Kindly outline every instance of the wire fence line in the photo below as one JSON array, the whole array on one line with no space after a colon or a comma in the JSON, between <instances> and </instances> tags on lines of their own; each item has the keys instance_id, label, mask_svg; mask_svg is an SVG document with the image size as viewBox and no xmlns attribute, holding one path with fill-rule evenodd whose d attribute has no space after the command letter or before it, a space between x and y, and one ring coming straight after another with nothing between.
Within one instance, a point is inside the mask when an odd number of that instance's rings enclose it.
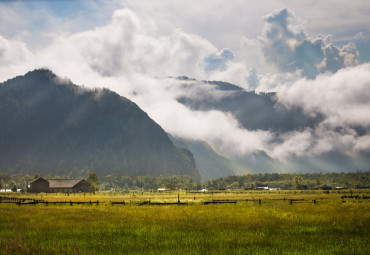
<instances>
[{"instance_id":1,"label":"wire fence line","mask_svg":"<svg viewBox=\"0 0 370 255\"><path fill-rule=\"evenodd\" d=\"M27 198L4 196L0 196L0 203L15 204L19 206L24 205L32 205L43 204L47 206L50 205L98 205L137 205L141 206L150 205L154 206L169 205L190 205L201 204L205 205L214 204L235 204L251 202L258 203L259 205L280 202L286 202L291 204L306 203L310 203L319 204L326 203L327 199L331 199L322 197L306 199L302 198L301 199L293 198L260 198L242 199L244 198L236 199L201 199L197 200L195 199L190 201L187 199L180 201L180 197L178 197L177 201L170 202L168 201L154 201L150 198L147 200L131 201L106 201L100 202L99 200L93 201L92 200L88 201L48 201L39 199ZM351 201L351 202L358 201L356 202L364 201L370 198L369 196L361 195L363 196L355 195L356 196L351 195L351 196L344 195L339 198L343 203Z\"/></svg>"}]
</instances>

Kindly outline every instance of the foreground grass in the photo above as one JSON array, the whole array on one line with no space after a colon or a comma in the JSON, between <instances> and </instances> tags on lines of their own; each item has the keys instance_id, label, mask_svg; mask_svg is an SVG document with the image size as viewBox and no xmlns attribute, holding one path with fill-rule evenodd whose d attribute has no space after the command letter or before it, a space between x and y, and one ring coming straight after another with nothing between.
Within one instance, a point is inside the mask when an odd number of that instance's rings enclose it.
<instances>
[{"instance_id":1,"label":"foreground grass","mask_svg":"<svg viewBox=\"0 0 370 255\"><path fill-rule=\"evenodd\" d=\"M370 216L369 205L367 200L342 203L334 194L326 198L325 203L299 203L291 205L286 202L265 202L261 206L254 202L245 202L234 205L227 204L207 205L196 204L187 206L137 206L133 205L113 206L108 204L72 206L62 205L53 206L37 205L17 206L13 204L0 204L0 254L370 254L369 240L370 236ZM114 200L113 196L101 195L101 200ZM269 196L264 194L265 200Z\"/></svg>"}]
</instances>

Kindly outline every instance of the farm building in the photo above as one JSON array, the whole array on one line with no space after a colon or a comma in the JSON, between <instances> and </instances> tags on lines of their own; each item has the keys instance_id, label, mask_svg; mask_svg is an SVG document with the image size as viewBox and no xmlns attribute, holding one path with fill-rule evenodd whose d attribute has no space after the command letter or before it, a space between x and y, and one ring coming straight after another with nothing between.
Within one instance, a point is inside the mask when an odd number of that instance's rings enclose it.
<instances>
[{"instance_id":1,"label":"farm building","mask_svg":"<svg viewBox=\"0 0 370 255\"><path fill-rule=\"evenodd\" d=\"M27 187L27 192L34 193L38 193L42 192L47 193L68 193L87 192L91 192L91 187L90 183L83 179L45 179L40 177L32 181L28 182Z\"/></svg>"}]
</instances>

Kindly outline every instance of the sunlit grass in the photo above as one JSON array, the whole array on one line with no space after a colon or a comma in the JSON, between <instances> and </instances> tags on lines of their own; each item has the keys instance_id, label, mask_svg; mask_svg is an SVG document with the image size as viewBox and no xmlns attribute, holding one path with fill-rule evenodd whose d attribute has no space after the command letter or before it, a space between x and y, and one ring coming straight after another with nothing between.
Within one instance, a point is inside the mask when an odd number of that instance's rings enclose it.
<instances>
[{"instance_id":1,"label":"sunlit grass","mask_svg":"<svg viewBox=\"0 0 370 255\"><path fill-rule=\"evenodd\" d=\"M177 192L169 194L152 194L148 193L126 194L82 194L66 196L62 194L44 194L42 198L52 201L66 200L79 201L99 200L108 202L97 205L30 205L0 204L0 254L146 254L369 254L370 250L368 242L370 235L370 212L367 200L342 202L339 194L305 193L294 192L287 194L276 193L230 194L192 194L180 193L180 199L193 201L193 205L183 206L172 205L167 206L110 205L109 201L132 200L132 201L157 200L177 201ZM204 205L199 202L209 199L243 199L252 197L263 201L261 205L257 202L239 202L235 205L231 204ZM270 199L284 197L303 198L309 202L291 204L287 201ZM310 201L319 198L324 195L324 202L315 204Z\"/></svg>"}]
</instances>

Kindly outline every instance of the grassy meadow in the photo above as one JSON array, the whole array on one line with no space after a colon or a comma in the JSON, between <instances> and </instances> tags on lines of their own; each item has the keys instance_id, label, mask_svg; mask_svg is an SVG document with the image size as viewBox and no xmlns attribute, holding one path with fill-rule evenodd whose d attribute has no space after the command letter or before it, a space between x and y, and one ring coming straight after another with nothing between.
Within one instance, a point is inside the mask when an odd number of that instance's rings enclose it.
<instances>
[{"instance_id":1,"label":"grassy meadow","mask_svg":"<svg viewBox=\"0 0 370 255\"><path fill-rule=\"evenodd\" d=\"M78 194L67 196L63 194L18 194L19 197L29 197L51 201L100 201L99 205L54 205L50 204L22 205L0 203L0 254L370 254L370 211L368 199L341 199L342 193L315 191L253 191L206 194L180 192L180 200L189 205L138 205L141 201L164 202L177 202L178 192L154 193L143 192L117 193L111 192L91 194ZM213 204L203 205L205 200L238 200L237 204ZM369 196L369 191L357 191L352 195ZM111 205L111 201L125 201L126 205ZM288 199L305 199L291 204Z\"/></svg>"}]
</instances>

